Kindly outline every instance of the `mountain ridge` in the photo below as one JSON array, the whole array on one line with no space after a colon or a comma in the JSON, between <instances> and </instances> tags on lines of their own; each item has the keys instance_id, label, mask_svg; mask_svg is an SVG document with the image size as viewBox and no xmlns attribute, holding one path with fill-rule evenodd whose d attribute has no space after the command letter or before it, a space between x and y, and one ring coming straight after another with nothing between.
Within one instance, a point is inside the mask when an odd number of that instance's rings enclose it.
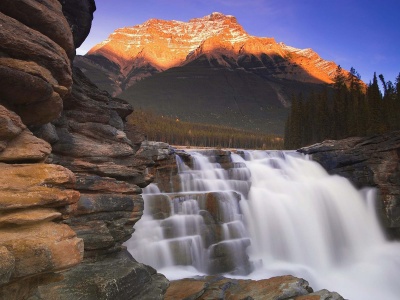
<instances>
[{"instance_id":1,"label":"mountain ridge","mask_svg":"<svg viewBox=\"0 0 400 300\"><path fill-rule=\"evenodd\" d=\"M325 60L310 48L300 49L276 42L275 38L253 36L247 33L234 16L214 12L204 17L191 19L187 22L151 19L139 25L117 29L104 41L96 45L83 57L78 57L75 63L95 83L115 96L120 96L136 106L153 109L157 112L189 121L191 116L190 103L201 102L206 106L214 107L217 101L222 106L229 102L234 103L239 98L246 102L246 95L254 95L248 100L250 108L257 104L260 111L270 106L270 112L256 120L257 128L262 128L263 117L269 119L276 109L289 108L292 94L307 93L315 89L320 90L332 84L337 66L334 62ZM216 118L207 117L197 118L196 122L220 124L218 120L223 113L219 107ZM252 112L238 109L228 119L238 114L250 116L240 124L232 124L244 129L245 123L252 119ZM282 133L285 114L281 114L274 127L273 133ZM200 79L206 72L216 82L206 82ZM162 110L158 108L166 99L170 108ZM187 99L188 108L182 111L181 107L183 99ZM257 81L257 94L251 90L253 81ZM231 92L230 87L242 86L242 89L235 88L235 92ZM201 99L205 98L211 99L209 104ZM186 85L194 86L191 90L186 89ZM176 114L177 109L181 111L180 115ZM210 113L203 112L204 117Z\"/></svg>"}]
</instances>

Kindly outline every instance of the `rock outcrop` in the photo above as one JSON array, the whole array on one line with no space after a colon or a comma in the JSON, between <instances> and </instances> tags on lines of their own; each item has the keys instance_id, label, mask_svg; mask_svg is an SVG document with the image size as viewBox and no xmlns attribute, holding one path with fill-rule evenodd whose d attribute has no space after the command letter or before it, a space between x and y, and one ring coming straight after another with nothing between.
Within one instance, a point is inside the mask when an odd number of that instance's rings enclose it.
<instances>
[{"instance_id":1,"label":"rock outcrop","mask_svg":"<svg viewBox=\"0 0 400 300\"><path fill-rule=\"evenodd\" d=\"M320 163L329 173L343 176L349 179L353 184L359 188L368 186L377 188L379 197L378 205L381 218L389 236L396 239L400 239L400 132L399 131L381 135L362 138L358 137L335 141L332 140L300 149L301 153L311 154L313 159Z\"/></svg>"},{"instance_id":2,"label":"rock outcrop","mask_svg":"<svg viewBox=\"0 0 400 300\"><path fill-rule=\"evenodd\" d=\"M250 299L277 300L329 300L344 300L341 296L335 292L331 292L324 290L314 292L307 281L303 279L290 276L281 276L257 281L251 280L243 280L231 279L218 276L209 276L193 279L185 279L171 282L171 285L165 296L165 300L186 299L198 300L213 299L225 299L229 300Z\"/></svg>"},{"instance_id":3,"label":"rock outcrop","mask_svg":"<svg viewBox=\"0 0 400 300\"><path fill-rule=\"evenodd\" d=\"M141 135L125 126L125 117L132 112L131 106L124 101L112 98L108 93L99 91L79 70L71 67L76 48L82 43L89 31L95 7L94 1L21 0L15 1L4 0L0 4L0 123L0 251L3 260L0 264L0 299L144 299L144 295L151 295L151 299L161 299L169 282L153 269L136 262L122 245L133 233L132 225L142 216L143 201L140 195L142 188L152 179L145 174L146 161L135 156L142 140ZM128 133L134 140L127 138Z\"/></svg>"}]
</instances>

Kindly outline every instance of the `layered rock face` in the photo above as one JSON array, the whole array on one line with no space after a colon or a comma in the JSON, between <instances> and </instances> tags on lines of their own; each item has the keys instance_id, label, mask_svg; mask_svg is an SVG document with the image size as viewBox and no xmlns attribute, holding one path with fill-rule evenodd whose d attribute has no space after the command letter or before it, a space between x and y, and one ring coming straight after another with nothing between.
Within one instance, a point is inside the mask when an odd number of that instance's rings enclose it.
<instances>
[{"instance_id":1,"label":"layered rock face","mask_svg":"<svg viewBox=\"0 0 400 300\"><path fill-rule=\"evenodd\" d=\"M319 162L329 173L338 174L347 178L356 186L360 188L368 186L377 188L379 197L378 205L382 221L387 229L388 234L393 238L400 239L400 133L399 131L382 135L363 138L351 138L335 141L328 141L300 149L300 152L312 155L313 159Z\"/></svg>"},{"instance_id":2,"label":"layered rock face","mask_svg":"<svg viewBox=\"0 0 400 300\"><path fill-rule=\"evenodd\" d=\"M171 282L171 285L166 294L165 300L186 299L200 300L211 299L227 299L231 300L242 299L256 299L273 300L277 299L284 300L344 300L338 293L325 290L321 290L316 292L310 287L308 282L303 279L290 276L281 276L257 281L251 280L238 280L215 276L210 276L205 278L189 279L185 279Z\"/></svg>"},{"instance_id":3,"label":"layered rock face","mask_svg":"<svg viewBox=\"0 0 400 300\"><path fill-rule=\"evenodd\" d=\"M150 178L144 174L147 161L135 158L141 142L141 135L125 126L125 117L133 111L130 105L99 90L77 69L71 69L71 62L75 54L75 48L82 43L89 31L95 6L93 1L20 0L16 1L1 1L0 6L0 125L0 250L3 259L0 265L0 299L67 299L144 299L144 295L151 295L152 299L160 299L168 284L167 280L153 269L138 263L127 253L122 243L128 239L133 231L132 226L140 218L143 208L140 188L148 184ZM59 276L53 273L79 265ZM133 142L127 135L134 137Z\"/></svg>"},{"instance_id":4,"label":"layered rock face","mask_svg":"<svg viewBox=\"0 0 400 300\"><path fill-rule=\"evenodd\" d=\"M0 299L25 299L35 292L36 286L61 279L54 272L69 268L81 262L83 257L83 242L70 227L62 222L68 218L67 206L74 205L79 199L80 193L73 189L76 179L71 171L59 165L44 163L52 151L50 144L34 136L28 126L41 126L59 117L63 107L63 99L72 88L72 75L70 60L75 50L69 25L63 16L59 1L25 1L1 1L0 6L0 24L2 29L0 33L0 176L0 245L2 260L0 268Z\"/></svg>"}]
</instances>

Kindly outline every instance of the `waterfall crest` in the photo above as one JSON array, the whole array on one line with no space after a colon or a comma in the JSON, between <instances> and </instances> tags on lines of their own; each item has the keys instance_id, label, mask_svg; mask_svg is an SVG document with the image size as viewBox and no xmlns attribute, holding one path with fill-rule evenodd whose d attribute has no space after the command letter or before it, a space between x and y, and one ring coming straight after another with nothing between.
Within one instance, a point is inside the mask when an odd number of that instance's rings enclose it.
<instances>
[{"instance_id":1,"label":"waterfall crest","mask_svg":"<svg viewBox=\"0 0 400 300\"><path fill-rule=\"evenodd\" d=\"M171 279L175 279L204 274L229 273L229 277L260 279L289 274L305 278L316 289L327 288L338 292L347 299L398 299L400 288L396 281L400 276L400 244L386 241L373 208L374 202L374 193L373 189L357 190L345 178L330 175L318 164L295 152L259 151L245 151L231 154L229 161L223 161L211 151L191 152L191 164L187 165L176 155L181 187L172 193L162 193L154 183L147 188L143 196L145 203L145 216L135 225L136 230L132 238L127 243L128 249L137 260L150 265Z\"/></svg>"}]
</instances>

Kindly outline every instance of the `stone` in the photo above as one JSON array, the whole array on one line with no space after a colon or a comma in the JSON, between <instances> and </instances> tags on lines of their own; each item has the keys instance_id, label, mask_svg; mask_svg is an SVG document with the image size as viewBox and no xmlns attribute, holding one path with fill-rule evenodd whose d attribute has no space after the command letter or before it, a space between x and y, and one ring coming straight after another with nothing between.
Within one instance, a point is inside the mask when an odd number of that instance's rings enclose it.
<instances>
[{"instance_id":1,"label":"stone","mask_svg":"<svg viewBox=\"0 0 400 300\"><path fill-rule=\"evenodd\" d=\"M171 199L166 195L161 194L157 195L150 195L146 196L146 207L148 211L148 212L153 218L158 220L165 219L171 216Z\"/></svg>"},{"instance_id":2,"label":"stone","mask_svg":"<svg viewBox=\"0 0 400 300\"><path fill-rule=\"evenodd\" d=\"M93 18L93 14L96 9L95 0L58 0L62 5L62 9L63 13L67 20L70 26L73 36L74 44L75 48L79 48L88 35L90 31L91 25Z\"/></svg>"},{"instance_id":3,"label":"stone","mask_svg":"<svg viewBox=\"0 0 400 300\"><path fill-rule=\"evenodd\" d=\"M165 295L165 300L182 299L195 300L218 299L236 300L243 299L275 300L298 299L309 296L313 291L308 282L303 279L288 275L255 281L251 280L232 279L219 276L212 276L200 277L192 279L184 279L171 282L169 287Z\"/></svg>"},{"instance_id":4,"label":"stone","mask_svg":"<svg viewBox=\"0 0 400 300\"><path fill-rule=\"evenodd\" d=\"M79 192L60 188L63 184L67 186L73 184L75 179L72 173L68 170L61 166L46 164L26 164L12 165L0 163L0 210L10 210L41 206L46 207L58 207L77 202L79 198Z\"/></svg>"},{"instance_id":5,"label":"stone","mask_svg":"<svg viewBox=\"0 0 400 300\"><path fill-rule=\"evenodd\" d=\"M10 278L15 278L48 272L60 270L71 267L81 262L83 255L83 244L81 239L76 238L76 233L70 229L67 225L46 222L27 227L16 227L2 228L0 235L0 245L4 246L15 258L15 265Z\"/></svg>"},{"instance_id":6,"label":"stone","mask_svg":"<svg viewBox=\"0 0 400 300\"><path fill-rule=\"evenodd\" d=\"M32 0L5 0L0 3L0 11L9 16L19 21L25 25L36 30L54 41L63 48L70 58L72 58L75 52L75 47L74 49L72 34L67 21L62 12L62 5L56 0L43 0L40 2Z\"/></svg>"},{"instance_id":7,"label":"stone","mask_svg":"<svg viewBox=\"0 0 400 300\"><path fill-rule=\"evenodd\" d=\"M211 274L218 274L227 273L245 275L249 274L253 269L252 265L249 261L249 258L246 252L247 247L250 246L250 239L239 239L233 240L223 241L213 245L211 245L209 249L210 261L208 273Z\"/></svg>"},{"instance_id":8,"label":"stone","mask_svg":"<svg viewBox=\"0 0 400 300\"><path fill-rule=\"evenodd\" d=\"M217 223L229 222L229 216L225 215L222 208L225 206L233 205L233 204L237 205L241 197L238 193L234 192L212 192L207 194L205 208L210 213ZM234 203L231 203L230 199L234 199Z\"/></svg>"},{"instance_id":9,"label":"stone","mask_svg":"<svg viewBox=\"0 0 400 300\"><path fill-rule=\"evenodd\" d=\"M0 51L15 59L30 61L32 61L49 70L53 77L57 80L58 84L67 88L68 90L71 86L72 82L70 62L65 52L61 47L46 36L26 26L14 19L0 12L0 24L2 28L0 35ZM19 90L14 90L17 95Z\"/></svg>"},{"instance_id":10,"label":"stone","mask_svg":"<svg viewBox=\"0 0 400 300\"><path fill-rule=\"evenodd\" d=\"M134 194L138 194L142 192L141 188L137 185L131 184L125 181L120 181L110 177L104 177L96 175L84 174L76 174L76 181L75 188L81 191L94 191L100 193L111 193Z\"/></svg>"},{"instance_id":11,"label":"stone","mask_svg":"<svg viewBox=\"0 0 400 300\"><path fill-rule=\"evenodd\" d=\"M8 283L15 267L15 257L10 253L6 247L2 246L0 246L0 257L2 258L0 264L0 285L7 283Z\"/></svg>"},{"instance_id":12,"label":"stone","mask_svg":"<svg viewBox=\"0 0 400 300\"><path fill-rule=\"evenodd\" d=\"M39 222L50 221L61 217L61 213L54 209L47 209L37 208L39 209L34 209L19 211L14 211L10 213L2 214L0 217L0 227L10 225L27 225Z\"/></svg>"},{"instance_id":13,"label":"stone","mask_svg":"<svg viewBox=\"0 0 400 300\"><path fill-rule=\"evenodd\" d=\"M168 285L168 281L163 275L159 274L152 268L139 263L134 260L126 250L121 252L113 254L99 261L94 262L86 261L75 268L63 273L65 279L61 282L39 287L40 299L51 299L66 300L75 299L98 300L118 299L143 300L152 300L163 299L163 295Z\"/></svg>"},{"instance_id":14,"label":"stone","mask_svg":"<svg viewBox=\"0 0 400 300\"><path fill-rule=\"evenodd\" d=\"M35 127L31 126L32 131L36 137L37 137L49 143L50 145L55 143L60 140L59 139L54 125L50 123L48 123L41 126Z\"/></svg>"},{"instance_id":15,"label":"stone","mask_svg":"<svg viewBox=\"0 0 400 300\"><path fill-rule=\"evenodd\" d=\"M19 162L43 162L51 152L51 147L48 143L43 140L36 137L26 128L22 133L15 138L8 142L7 146L0 154L0 162L14 163Z\"/></svg>"},{"instance_id":16,"label":"stone","mask_svg":"<svg viewBox=\"0 0 400 300\"><path fill-rule=\"evenodd\" d=\"M3 141L7 141L12 139L18 136L26 127L22 122L19 116L13 112L6 109L4 106L0 105L0 140Z\"/></svg>"},{"instance_id":17,"label":"stone","mask_svg":"<svg viewBox=\"0 0 400 300\"><path fill-rule=\"evenodd\" d=\"M106 212L123 211L132 212L134 207L134 203L132 195L104 194L106 193L98 194L83 194L82 192L80 198L77 204L77 208L76 215L97 213L100 212Z\"/></svg>"},{"instance_id":18,"label":"stone","mask_svg":"<svg viewBox=\"0 0 400 300\"><path fill-rule=\"evenodd\" d=\"M342 296L335 292L331 292L325 289L319 291L311 293L307 295L295 297L294 300L344 300L344 298Z\"/></svg>"},{"instance_id":19,"label":"stone","mask_svg":"<svg viewBox=\"0 0 400 300\"><path fill-rule=\"evenodd\" d=\"M318 162L331 174L336 174L346 177L358 188L367 187L376 187L379 193L378 214L379 214L388 234L391 238L400 239L400 174L400 130L395 132L367 137L354 137L336 141L331 140L299 149L299 152L311 155L313 160Z\"/></svg>"}]
</instances>

